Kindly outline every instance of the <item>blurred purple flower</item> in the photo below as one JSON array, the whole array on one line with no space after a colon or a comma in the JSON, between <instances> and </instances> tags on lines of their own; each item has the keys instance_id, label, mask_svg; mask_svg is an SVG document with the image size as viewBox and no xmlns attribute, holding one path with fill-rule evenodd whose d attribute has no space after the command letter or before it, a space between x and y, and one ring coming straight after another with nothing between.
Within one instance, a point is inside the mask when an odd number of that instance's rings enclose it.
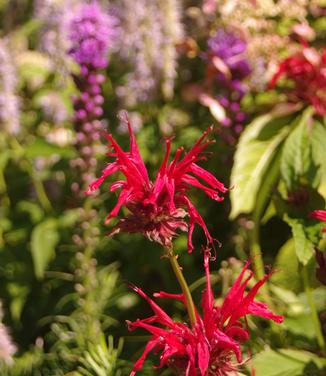
<instances>
[{"instance_id":1,"label":"blurred purple flower","mask_svg":"<svg viewBox=\"0 0 326 376\"><path fill-rule=\"evenodd\" d=\"M116 17L102 10L95 0L91 3L82 5L73 16L70 22L69 39L72 44L69 53L80 66L91 66L95 69L101 69L106 67L108 63L108 53L110 48L116 43L116 39L118 36L118 21Z\"/></svg>"},{"instance_id":2,"label":"blurred purple flower","mask_svg":"<svg viewBox=\"0 0 326 376\"><path fill-rule=\"evenodd\" d=\"M206 83L212 88L214 82L218 81L219 87L222 91L217 98L217 100L224 110L224 118L220 122L222 126L220 131L220 135L228 144L234 144L242 131L248 116L241 110L241 103L242 99L248 90L248 86L244 81L250 74L252 70L247 57L247 42L235 34L226 30L219 28L214 35L208 39L208 51L206 55L207 63Z\"/></svg>"},{"instance_id":3,"label":"blurred purple flower","mask_svg":"<svg viewBox=\"0 0 326 376\"><path fill-rule=\"evenodd\" d=\"M68 110L65 104L63 99L57 91L51 91L40 97L37 101L43 112L45 117L48 121L53 122L56 124L60 124L68 120L69 116Z\"/></svg>"},{"instance_id":4,"label":"blurred purple flower","mask_svg":"<svg viewBox=\"0 0 326 376\"><path fill-rule=\"evenodd\" d=\"M12 356L16 353L17 350L15 345L12 342L10 335L9 335L7 327L1 323L3 316L2 304L0 301L0 361L7 363L10 366L13 362Z\"/></svg>"},{"instance_id":5,"label":"blurred purple flower","mask_svg":"<svg viewBox=\"0 0 326 376\"><path fill-rule=\"evenodd\" d=\"M15 91L16 87L17 79L15 68L12 57L8 48L8 44L6 40L0 38L0 124L8 133L15 134L19 131L20 127L19 116L19 99L16 95Z\"/></svg>"},{"instance_id":6,"label":"blurred purple flower","mask_svg":"<svg viewBox=\"0 0 326 376\"><path fill-rule=\"evenodd\" d=\"M68 40L66 30L66 20L72 9L81 2L78 0L69 0L69 9L67 3L57 0L34 0L34 17L41 25L39 35L39 48L44 52L51 57L52 68L56 71L60 72L60 76L64 78L68 76L68 67L69 59L67 59Z\"/></svg>"},{"instance_id":7,"label":"blurred purple flower","mask_svg":"<svg viewBox=\"0 0 326 376\"><path fill-rule=\"evenodd\" d=\"M246 53L247 45L245 41L239 37L232 33L228 32L223 29L218 29L215 35L208 40L209 54L212 57L216 56L221 59L230 71L232 80L242 80L250 74L251 70L249 63L245 54ZM223 79L223 73L218 77Z\"/></svg>"},{"instance_id":8,"label":"blurred purple flower","mask_svg":"<svg viewBox=\"0 0 326 376\"><path fill-rule=\"evenodd\" d=\"M8 364L12 364L13 362L12 356L14 355L16 351L16 347L15 346L12 342L7 329L4 325L0 323L0 360L3 361Z\"/></svg>"},{"instance_id":9,"label":"blurred purple flower","mask_svg":"<svg viewBox=\"0 0 326 376\"><path fill-rule=\"evenodd\" d=\"M180 0L168 0L164 1L156 0L139 0L131 5L130 0L121 0L119 3L119 9L121 16L122 33L121 54L124 59L131 65L131 70L124 85L118 88L117 92L125 106L130 107L136 105L137 103L144 102L152 98L162 90L163 94L167 99L173 97L174 83L177 73L177 56L176 45L181 39L183 35L183 26L181 22L181 9Z\"/></svg>"}]
</instances>

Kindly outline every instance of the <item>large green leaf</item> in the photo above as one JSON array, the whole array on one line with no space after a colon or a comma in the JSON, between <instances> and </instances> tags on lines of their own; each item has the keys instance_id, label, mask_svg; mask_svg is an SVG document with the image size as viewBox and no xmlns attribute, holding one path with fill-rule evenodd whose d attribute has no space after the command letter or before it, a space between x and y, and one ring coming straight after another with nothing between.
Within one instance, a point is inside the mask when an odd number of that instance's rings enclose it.
<instances>
[{"instance_id":1,"label":"large green leaf","mask_svg":"<svg viewBox=\"0 0 326 376\"><path fill-rule=\"evenodd\" d=\"M235 188L230 192L232 207L230 218L234 218L241 213L248 213L252 212L255 206L257 195L266 173L268 172L283 141L289 132L290 128L291 122L289 117L275 117L275 114L270 113L259 117L247 126L240 139L235 155L234 164L231 175L231 185ZM277 176L277 171L274 171L273 176Z\"/></svg>"},{"instance_id":2,"label":"large green leaf","mask_svg":"<svg viewBox=\"0 0 326 376\"><path fill-rule=\"evenodd\" d=\"M251 364L254 366L256 376L300 376L307 375L322 376L324 371L323 370L326 361L309 352L289 349L281 349L277 351L269 349L258 354L254 357Z\"/></svg>"},{"instance_id":3,"label":"large green leaf","mask_svg":"<svg viewBox=\"0 0 326 376\"><path fill-rule=\"evenodd\" d=\"M51 218L42 222L35 227L32 233L31 240L31 251L34 265L34 269L36 277L40 279L44 277L44 272L50 261L54 258L55 254L55 248L59 240L59 234L57 228L57 223L55 219Z\"/></svg>"}]
</instances>

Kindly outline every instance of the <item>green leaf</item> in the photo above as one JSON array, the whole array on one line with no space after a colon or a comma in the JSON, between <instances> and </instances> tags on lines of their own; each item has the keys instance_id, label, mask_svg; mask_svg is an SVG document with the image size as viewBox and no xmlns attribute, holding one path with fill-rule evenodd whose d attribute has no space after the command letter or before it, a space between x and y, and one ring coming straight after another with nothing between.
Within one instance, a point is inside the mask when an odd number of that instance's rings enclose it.
<instances>
[{"instance_id":1,"label":"green leaf","mask_svg":"<svg viewBox=\"0 0 326 376\"><path fill-rule=\"evenodd\" d=\"M51 218L42 222L34 228L32 233L31 240L31 250L34 266L35 275L39 279L43 278L44 272L50 261L54 258L55 254L55 248L59 240L59 234L57 228L57 223L55 219Z\"/></svg>"},{"instance_id":2,"label":"green leaf","mask_svg":"<svg viewBox=\"0 0 326 376\"><path fill-rule=\"evenodd\" d=\"M3 150L5 151L1 151L0 158L0 171L2 171L6 168L7 164L9 161L11 157L12 152L9 150Z\"/></svg>"},{"instance_id":3,"label":"green leaf","mask_svg":"<svg viewBox=\"0 0 326 376\"><path fill-rule=\"evenodd\" d=\"M230 218L234 218L241 213L248 213L252 212L255 206L257 195L266 173L269 171L275 158L277 152L290 129L291 122L289 117L275 117L275 114L269 113L254 120L251 124L247 126L240 139L235 155L233 168L231 174L231 184L234 188L230 193L232 208ZM277 174L277 168L273 175L273 179ZM262 203L265 204L265 198Z\"/></svg>"},{"instance_id":4,"label":"green leaf","mask_svg":"<svg viewBox=\"0 0 326 376\"><path fill-rule=\"evenodd\" d=\"M81 216L79 207L74 209L70 209L65 211L60 218L58 225L61 228L65 228L73 226L80 220L80 216Z\"/></svg>"},{"instance_id":5,"label":"green leaf","mask_svg":"<svg viewBox=\"0 0 326 376\"><path fill-rule=\"evenodd\" d=\"M303 220L299 219L291 218L286 215L285 214L284 218L286 222L290 225L292 232L294 240L295 247L295 251L299 261L304 265L308 265L307 264L313 255L314 251L314 246L308 237L306 233L305 224Z\"/></svg>"},{"instance_id":6,"label":"green leaf","mask_svg":"<svg viewBox=\"0 0 326 376\"><path fill-rule=\"evenodd\" d=\"M302 303L302 302L297 295L292 291L275 285L271 283L269 287L274 296L281 302L286 305L286 311L288 316L299 315L305 313L306 309L306 305Z\"/></svg>"},{"instance_id":7,"label":"green leaf","mask_svg":"<svg viewBox=\"0 0 326 376\"><path fill-rule=\"evenodd\" d=\"M43 139L41 138L36 138L31 144L27 146L26 151L26 156L31 159L36 157L43 156L49 156L58 155L62 157L66 157L69 158L74 156L75 154L74 150L68 147L60 147L60 146L49 143Z\"/></svg>"},{"instance_id":8,"label":"green leaf","mask_svg":"<svg viewBox=\"0 0 326 376\"><path fill-rule=\"evenodd\" d=\"M277 351L269 349L258 354L254 357L251 364L254 366L256 376L299 376L308 375L321 376L323 371L323 367L325 367L325 360L324 360L309 352L289 349L281 349Z\"/></svg>"},{"instance_id":9,"label":"green leaf","mask_svg":"<svg viewBox=\"0 0 326 376\"><path fill-rule=\"evenodd\" d=\"M10 302L10 310L12 317L15 321L19 321L21 318L21 314L23 309L26 302L27 297L30 290L28 286L19 284L17 283L8 283L7 288L9 293L11 297Z\"/></svg>"},{"instance_id":10,"label":"green leaf","mask_svg":"<svg viewBox=\"0 0 326 376\"><path fill-rule=\"evenodd\" d=\"M40 221L42 218L44 214L44 212L40 206L35 203L29 201L21 200L17 205L18 212L19 211L28 213L32 222L32 223L36 223Z\"/></svg>"},{"instance_id":11,"label":"green leaf","mask_svg":"<svg viewBox=\"0 0 326 376\"><path fill-rule=\"evenodd\" d=\"M293 317L286 317L283 325L287 330L295 335L305 337L309 339L313 339L316 337L314 324L309 315L305 314L303 314Z\"/></svg>"},{"instance_id":12,"label":"green leaf","mask_svg":"<svg viewBox=\"0 0 326 376\"><path fill-rule=\"evenodd\" d=\"M318 188L319 192L326 198L326 150L325 146L326 134L326 124L318 121L315 121L313 125L313 135L311 139L312 157L315 164L319 168L319 172L320 184Z\"/></svg>"},{"instance_id":13,"label":"green leaf","mask_svg":"<svg viewBox=\"0 0 326 376\"><path fill-rule=\"evenodd\" d=\"M271 280L274 283L278 286L298 292L299 292L301 284L301 280L298 271L299 264L296 256L294 240L291 238L281 247L277 255L274 267L277 272L272 275Z\"/></svg>"},{"instance_id":14,"label":"green leaf","mask_svg":"<svg viewBox=\"0 0 326 376\"><path fill-rule=\"evenodd\" d=\"M292 191L302 182L309 182L315 188L318 184L318 162L316 163L313 157L313 144L312 140L317 137L320 137L319 132L316 132L316 128L314 122L312 124L311 109L307 109L298 120L296 128L291 133L284 144L281 162L281 174L286 184L288 191Z\"/></svg>"}]
</instances>

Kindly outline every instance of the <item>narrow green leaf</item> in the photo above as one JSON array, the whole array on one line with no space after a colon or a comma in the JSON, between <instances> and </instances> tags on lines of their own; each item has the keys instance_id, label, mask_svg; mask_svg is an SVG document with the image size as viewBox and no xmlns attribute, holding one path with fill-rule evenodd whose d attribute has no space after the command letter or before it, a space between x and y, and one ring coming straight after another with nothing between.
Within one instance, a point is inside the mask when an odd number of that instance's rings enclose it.
<instances>
[{"instance_id":1,"label":"narrow green leaf","mask_svg":"<svg viewBox=\"0 0 326 376\"><path fill-rule=\"evenodd\" d=\"M33 261L35 274L37 278L41 279L44 275L44 272L50 261L54 258L55 254L55 248L59 240L59 235L57 229L57 223L55 219L50 218L42 222L34 228L31 238L31 250Z\"/></svg>"},{"instance_id":2,"label":"narrow green leaf","mask_svg":"<svg viewBox=\"0 0 326 376\"><path fill-rule=\"evenodd\" d=\"M312 186L318 185L318 165L314 162L313 153L312 140L319 135L315 130L315 125L311 116L311 110L307 109L297 121L297 125L284 144L281 162L281 174L286 184L287 189L290 191L294 190L302 181L306 181L310 182Z\"/></svg>"}]
</instances>

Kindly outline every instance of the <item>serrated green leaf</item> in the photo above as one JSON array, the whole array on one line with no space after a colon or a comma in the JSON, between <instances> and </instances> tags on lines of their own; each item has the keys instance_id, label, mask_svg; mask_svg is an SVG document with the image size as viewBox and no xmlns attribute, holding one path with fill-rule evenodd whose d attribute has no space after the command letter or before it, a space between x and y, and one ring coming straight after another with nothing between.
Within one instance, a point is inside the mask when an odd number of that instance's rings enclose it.
<instances>
[{"instance_id":1,"label":"serrated green leaf","mask_svg":"<svg viewBox=\"0 0 326 376\"><path fill-rule=\"evenodd\" d=\"M234 218L241 213L250 213L254 210L257 195L265 174L270 169L278 150L290 129L290 122L288 117L275 118L275 114L269 114L259 117L247 126L240 139L235 155L233 168L231 174L231 186L235 187L230 193L232 208L230 218ZM276 172L273 176L278 176Z\"/></svg>"},{"instance_id":2,"label":"serrated green leaf","mask_svg":"<svg viewBox=\"0 0 326 376\"><path fill-rule=\"evenodd\" d=\"M306 233L304 221L300 219L296 219L285 216L285 221L290 225L292 232L294 240L295 247L295 251L299 261L304 265L307 265L314 253L314 245L309 239Z\"/></svg>"},{"instance_id":3,"label":"serrated green leaf","mask_svg":"<svg viewBox=\"0 0 326 376\"><path fill-rule=\"evenodd\" d=\"M325 365L325 361L314 354L304 351L288 349L281 349L277 351L269 349L258 354L254 357L251 364L254 367L256 376L301 376L310 374L305 371L313 368L315 371L315 376L322 375L323 370L322 370Z\"/></svg>"},{"instance_id":4,"label":"serrated green leaf","mask_svg":"<svg viewBox=\"0 0 326 376\"><path fill-rule=\"evenodd\" d=\"M34 267L35 274L38 279L43 278L44 272L50 261L54 258L55 254L55 248L59 240L59 234L57 230L57 223L55 219L51 218L42 222L34 228L31 238L31 250Z\"/></svg>"},{"instance_id":5,"label":"serrated green leaf","mask_svg":"<svg viewBox=\"0 0 326 376\"><path fill-rule=\"evenodd\" d=\"M309 182L315 188L318 184L318 174L319 166L318 168L319 161L316 163L313 157L313 139L319 136L314 123L312 123L311 110L307 109L298 120L296 128L291 133L284 144L281 162L281 174L286 184L288 191L292 191L302 182Z\"/></svg>"}]
</instances>

